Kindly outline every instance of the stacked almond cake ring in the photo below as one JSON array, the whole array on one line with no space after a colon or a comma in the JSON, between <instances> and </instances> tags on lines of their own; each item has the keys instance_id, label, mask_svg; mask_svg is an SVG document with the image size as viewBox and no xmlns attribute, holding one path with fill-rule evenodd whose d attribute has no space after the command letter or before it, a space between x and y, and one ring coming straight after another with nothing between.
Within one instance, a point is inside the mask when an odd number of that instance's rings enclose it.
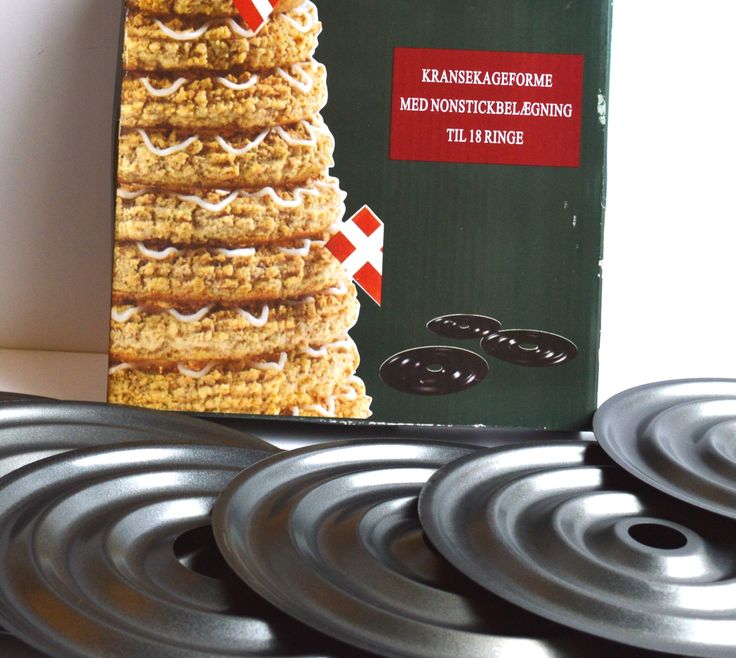
<instances>
[{"instance_id":1,"label":"stacked almond cake ring","mask_svg":"<svg viewBox=\"0 0 736 658\"><path fill-rule=\"evenodd\" d=\"M128 0L123 58L125 73L122 85L110 356L109 402L164 409L206 412L363 418L370 416L370 399L355 372L360 360L356 346L347 334L359 316L357 292L339 261L323 246L345 213L345 194L330 173L334 139L318 113L327 101L326 69L312 58L321 28L315 4L284 0L257 36L248 29L229 0Z\"/></svg>"}]
</instances>

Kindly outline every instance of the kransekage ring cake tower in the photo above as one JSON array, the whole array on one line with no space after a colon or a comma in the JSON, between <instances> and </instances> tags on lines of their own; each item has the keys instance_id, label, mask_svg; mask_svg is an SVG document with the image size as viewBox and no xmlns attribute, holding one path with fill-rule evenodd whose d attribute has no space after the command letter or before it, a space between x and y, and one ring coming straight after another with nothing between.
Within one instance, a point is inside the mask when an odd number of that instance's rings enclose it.
<instances>
[{"instance_id":1,"label":"kransekage ring cake tower","mask_svg":"<svg viewBox=\"0 0 736 658\"><path fill-rule=\"evenodd\" d=\"M108 401L139 406L202 412L366 418L371 414L363 382L354 375L359 361L358 349L347 334L360 313L356 290L342 266L323 245L345 213L345 195L330 172L334 142L319 113L327 99L326 70L313 57L321 27L315 4L283 0L267 24L254 36L228 0L128 0L123 57L125 72L122 87Z\"/></svg>"}]
</instances>

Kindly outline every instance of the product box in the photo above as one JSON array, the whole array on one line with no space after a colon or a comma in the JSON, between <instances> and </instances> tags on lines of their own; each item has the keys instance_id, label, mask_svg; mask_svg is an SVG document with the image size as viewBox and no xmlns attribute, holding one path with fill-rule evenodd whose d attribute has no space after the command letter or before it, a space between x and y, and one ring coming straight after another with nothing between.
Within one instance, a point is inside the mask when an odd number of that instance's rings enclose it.
<instances>
[{"instance_id":1,"label":"product box","mask_svg":"<svg viewBox=\"0 0 736 658\"><path fill-rule=\"evenodd\" d=\"M588 427L596 402L599 331L610 15L611 0L349 0L258 2L223 0L127 0L123 41L109 383L109 402L198 413L316 418L393 423L580 429Z\"/></svg>"}]
</instances>

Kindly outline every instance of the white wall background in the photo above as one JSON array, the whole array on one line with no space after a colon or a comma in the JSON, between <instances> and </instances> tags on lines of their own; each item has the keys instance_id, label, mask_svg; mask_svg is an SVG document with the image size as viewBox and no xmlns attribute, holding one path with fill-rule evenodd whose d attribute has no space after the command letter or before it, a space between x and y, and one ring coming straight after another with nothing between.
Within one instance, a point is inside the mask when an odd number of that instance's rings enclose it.
<instances>
[{"instance_id":1,"label":"white wall background","mask_svg":"<svg viewBox=\"0 0 736 658\"><path fill-rule=\"evenodd\" d=\"M614 29L609 124L609 183L605 243L603 325L599 397L601 401L622 389L654 380L699 376L736 377L736 350L732 344L736 318L733 287L736 282L736 208L734 204L736 133L732 117L734 105L734 72L733 27L736 23L736 3L731 0L617 0L614 5Z\"/></svg>"},{"instance_id":2,"label":"white wall background","mask_svg":"<svg viewBox=\"0 0 736 658\"><path fill-rule=\"evenodd\" d=\"M107 349L112 232L111 221L112 187L111 159L113 100L117 59L120 5L117 0L0 0L0 25L4 26L0 47L0 215L3 227L0 247L0 347L102 352Z\"/></svg>"},{"instance_id":3,"label":"white wall background","mask_svg":"<svg viewBox=\"0 0 736 658\"><path fill-rule=\"evenodd\" d=\"M617 0L614 9L612 84L609 99L609 186L604 273L604 308L600 390L601 400L624 388L657 379L697 376L736 377L736 349L731 343L736 317L732 291L736 276L736 213L733 202L736 143L731 104L733 73L732 29L736 21L736 2L730 0ZM118 0L0 0L0 23L5 27L0 44L0 221L0 348L104 352L107 344L111 242L111 154L114 75L117 60L119 5Z\"/></svg>"}]
</instances>

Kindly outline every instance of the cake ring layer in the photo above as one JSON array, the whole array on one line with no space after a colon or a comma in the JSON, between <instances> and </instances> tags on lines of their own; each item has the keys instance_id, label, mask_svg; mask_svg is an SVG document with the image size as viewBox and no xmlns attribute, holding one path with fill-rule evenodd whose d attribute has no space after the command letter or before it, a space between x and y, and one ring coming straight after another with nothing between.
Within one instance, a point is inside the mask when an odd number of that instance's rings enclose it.
<instances>
[{"instance_id":1,"label":"cake ring layer","mask_svg":"<svg viewBox=\"0 0 736 658\"><path fill-rule=\"evenodd\" d=\"M306 240L296 244L232 250L199 248L185 251L169 247L155 251L141 244L118 243L115 248L112 297L115 304L134 302L140 305L165 302L174 305L206 305L212 303L228 305L275 299L297 299L315 292L340 287L346 276L342 265L323 245Z\"/></svg>"},{"instance_id":2,"label":"cake ring layer","mask_svg":"<svg viewBox=\"0 0 736 658\"><path fill-rule=\"evenodd\" d=\"M134 184L172 190L202 188L230 189L242 187L257 188L265 186L294 186L319 177L323 172L334 164L332 158L334 139L318 115L311 123L304 121L285 127L278 126L248 133L206 135L138 129L121 133L119 140L118 182L122 184Z\"/></svg>"},{"instance_id":3,"label":"cake ring layer","mask_svg":"<svg viewBox=\"0 0 736 658\"><path fill-rule=\"evenodd\" d=\"M122 81L121 112L121 126L131 128L176 128L194 132L201 130L249 131L271 126L291 124L307 119L319 112L327 101L326 69L323 65L312 60L260 73L242 72L219 76L196 76L188 73L163 75L157 74L140 77L129 75Z\"/></svg>"},{"instance_id":4,"label":"cake ring layer","mask_svg":"<svg viewBox=\"0 0 736 658\"><path fill-rule=\"evenodd\" d=\"M186 16L210 16L214 17L229 16L238 16L239 14L233 3L233 0L127 0L128 6L144 11L160 15L172 14ZM304 4L304 0L282 0L275 6L275 12L290 11Z\"/></svg>"},{"instance_id":5,"label":"cake ring layer","mask_svg":"<svg viewBox=\"0 0 736 658\"><path fill-rule=\"evenodd\" d=\"M345 210L344 203L345 196L336 178L321 178L299 187L275 189L269 186L253 191L194 190L191 194L166 193L148 189L131 187L119 189L116 210L117 221L116 236L118 241L168 241L181 245L210 245L223 244L242 246L299 239L329 233L330 227L342 219Z\"/></svg>"},{"instance_id":6,"label":"cake ring layer","mask_svg":"<svg viewBox=\"0 0 736 658\"><path fill-rule=\"evenodd\" d=\"M281 415L290 415L296 417L350 418L363 419L369 418L372 414L370 407L373 399L366 395L365 385L360 378L352 376L331 395L325 399L313 399L309 404L282 410Z\"/></svg>"},{"instance_id":7,"label":"cake ring layer","mask_svg":"<svg viewBox=\"0 0 736 658\"><path fill-rule=\"evenodd\" d=\"M317 400L324 400L342 388L355 372L359 362L358 352L353 343L344 340L339 346L326 349L321 356L283 353L269 357L265 361L246 363L211 363L197 370L183 363L173 369L163 368L144 369L126 364L113 365L110 369L108 391L108 402L142 407L203 413L231 413L277 415L284 413L290 415L294 407L307 407Z\"/></svg>"},{"instance_id":8,"label":"cake ring layer","mask_svg":"<svg viewBox=\"0 0 736 658\"><path fill-rule=\"evenodd\" d=\"M315 52L322 27L315 7L310 1L289 12L277 14L268 21L258 34L254 34L239 17L212 19L193 17L163 17L131 11L127 13L125 24L126 37L123 49L123 67L129 71L183 71L188 70L229 71L236 67L257 70L271 69L309 60Z\"/></svg>"},{"instance_id":9,"label":"cake ring layer","mask_svg":"<svg viewBox=\"0 0 736 658\"><path fill-rule=\"evenodd\" d=\"M187 311L173 308L147 309L134 306L113 306L110 336L110 358L115 361L126 362L151 360L176 363L181 361L244 360L266 354L309 351L314 355L322 352L314 347L338 342L357 321L359 310L356 288L351 285L333 289L320 294L289 302L264 302L240 308L221 308L213 305Z\"/></svg>"}]
</instances>

